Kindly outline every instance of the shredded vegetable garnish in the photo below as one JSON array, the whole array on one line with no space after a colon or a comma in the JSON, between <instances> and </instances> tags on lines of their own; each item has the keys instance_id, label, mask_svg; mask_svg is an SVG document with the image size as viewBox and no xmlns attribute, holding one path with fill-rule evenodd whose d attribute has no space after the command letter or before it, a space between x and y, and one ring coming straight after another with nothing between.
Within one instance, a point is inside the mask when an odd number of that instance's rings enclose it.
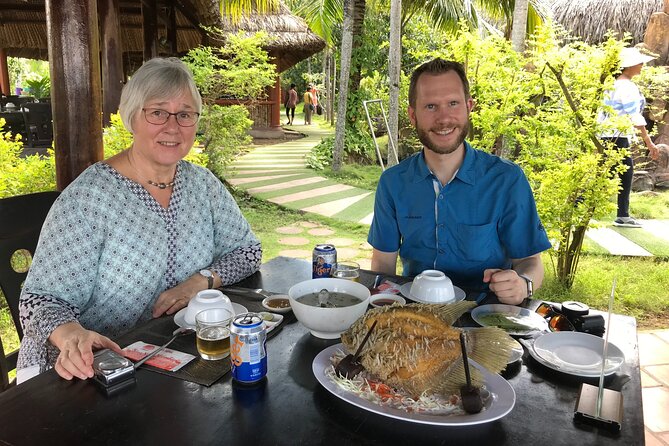
<instances>
[{"instance_id":1,"label":"shredded vegetable garnish","mask_svg":"<svg viewBox=\"0 0 669 446\"><path fill-rule=\"evenodd\" d=\"M460 397L454 394L447 398L440 395L424 393L417 398L411 396L387 385L365 371L352 379L343 378L335 373L334 368L345 355L342 351L337 351L330 359L331 365L325 372L329 379L344 391L352 393L361 398L379 405L411 412L435 415L450 415L465 414L460 403Z\"/></svg>"}]
</instances>

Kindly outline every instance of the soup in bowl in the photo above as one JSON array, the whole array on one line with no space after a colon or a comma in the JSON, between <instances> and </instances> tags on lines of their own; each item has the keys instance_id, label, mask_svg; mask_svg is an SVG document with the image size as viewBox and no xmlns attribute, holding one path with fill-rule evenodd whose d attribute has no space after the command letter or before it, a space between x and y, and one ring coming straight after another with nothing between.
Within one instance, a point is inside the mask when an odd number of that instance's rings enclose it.
<instances>
[{"instance_id":1,"label":"soup in bowl","mask_svg":"<svg viewBox=\"0 0 669 446\"><path fill-rule=\"evenodd\" d=\"M339 338L341 333L348 329L357 319L365 313L369 302L370 292L364 285L348 280L332 278L305 280L291 287L288 293L290 304L297 319L316 337L326 339L334 339ZM324 289L328 295L320 294ZM321 301L325 301L325 305L321 307Z\"/></svg>"}]
</instances>

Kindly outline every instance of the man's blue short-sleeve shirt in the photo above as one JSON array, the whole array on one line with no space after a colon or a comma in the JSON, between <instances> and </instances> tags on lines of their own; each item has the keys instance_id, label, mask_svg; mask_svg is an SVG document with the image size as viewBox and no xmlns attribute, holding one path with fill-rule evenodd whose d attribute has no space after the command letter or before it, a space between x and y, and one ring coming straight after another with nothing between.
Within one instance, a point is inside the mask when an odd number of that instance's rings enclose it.
<instances>
[{"instance_id":1,"label":"man's blue short-sleeve shirt","mask_svg":"<svg viewBox=\"0 0 669 446\"><path fill-rule=\"evenodd\" d=\"M367 240L374 248L386 252L398 252L402 261L404 275L413 276L426 269L437 269L443 271L457 284L467 286L482 286L483 270L490 268L511 268L511 259L527 257L546 250L551 246L537 213L534 198L528 182L520 167L508 161L475 149L465 142L465 158L454 179L444 186L434 186L435 177L428 168L422 151L384 172L379 181L375 202L374 217Z\"/></svg>"}]
</instances>

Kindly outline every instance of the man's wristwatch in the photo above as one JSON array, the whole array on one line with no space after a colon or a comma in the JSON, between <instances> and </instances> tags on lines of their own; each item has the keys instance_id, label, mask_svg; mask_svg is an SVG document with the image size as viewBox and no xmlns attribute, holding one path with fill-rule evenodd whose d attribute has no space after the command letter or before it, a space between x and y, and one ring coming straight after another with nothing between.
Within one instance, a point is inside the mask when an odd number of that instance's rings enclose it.
<instances>
[{"instance_id":1,"label":"man's wristwatch","mask_svg":"<svg viewBox=\"0 0 669 446\"><path fill-rule=\"evenodd\" d=\"M528 276L521 274L517 274L526 281L527 287L527 298L531 298L533 295L533 281Z\"/></svg>"},{"instance_id":2,"label":"man's wristwatch","mask_svg":"<svg viewBox=\"0 0 669 446\"><path fill-rule=\"evenodd\" d=\"M208 285L208 289L213 289L214 281L214 279L212 271L207 269L203 269L199 271L199 274L206 278L207 280Z\"/></svg>"}]
</instances>

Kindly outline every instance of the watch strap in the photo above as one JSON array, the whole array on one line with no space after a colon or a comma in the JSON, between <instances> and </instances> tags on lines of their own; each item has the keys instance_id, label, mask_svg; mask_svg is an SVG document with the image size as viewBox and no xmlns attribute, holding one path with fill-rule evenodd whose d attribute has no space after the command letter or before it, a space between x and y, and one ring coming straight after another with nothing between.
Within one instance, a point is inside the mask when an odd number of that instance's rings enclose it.
<instances>
[{"instance_id":1,"label":"watch strap","mask_svg":"<svg viewBox=\"0 0 669 446\"><path fill-rule=\"evenodd\" d=\"M532 298L533 296L533 283L532 279L527 276L522 274L517 274L526 281L527 289L527 298Z\"/></svg>"}]
</instances>

